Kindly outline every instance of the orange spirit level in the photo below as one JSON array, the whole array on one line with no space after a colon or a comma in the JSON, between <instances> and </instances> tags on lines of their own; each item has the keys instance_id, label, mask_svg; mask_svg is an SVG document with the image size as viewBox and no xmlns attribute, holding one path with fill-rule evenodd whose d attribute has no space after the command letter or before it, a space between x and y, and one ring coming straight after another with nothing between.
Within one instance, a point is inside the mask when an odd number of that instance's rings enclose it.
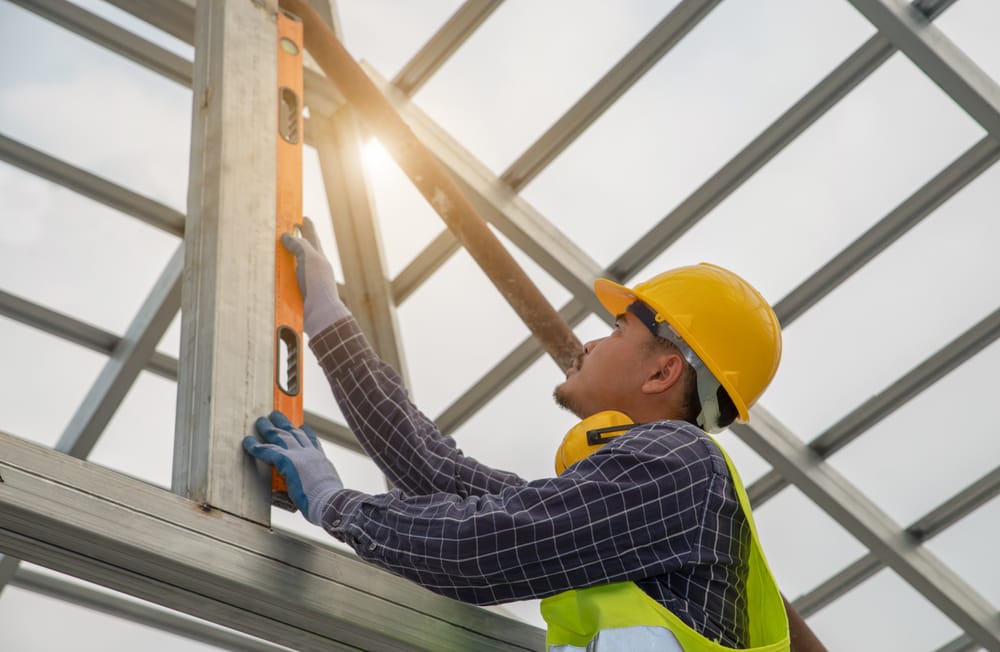
<instances>
[{"instance_id":1,"label":"orange spirit level","mask_svg":"<svg viewBox=\"0 0 1000 652\"><path fill-rule=\"evenodd\" d=\"M302 58L303 25L296 17L279 11L277 15L277 47L278 131L276 161L277 175L277 197L275 238L275 301L274 322L275 346L274 408L284 413L294 425L302 425L304 416L302 388L302 322L303 300L296 279L294 256L279 243L283 233L297 234L302 218L302 154L303 132L302 109L303 85ZM293 511L297 509L288 496L285 480L272 469L272 504Z\"/></svg>"}]
</instances>

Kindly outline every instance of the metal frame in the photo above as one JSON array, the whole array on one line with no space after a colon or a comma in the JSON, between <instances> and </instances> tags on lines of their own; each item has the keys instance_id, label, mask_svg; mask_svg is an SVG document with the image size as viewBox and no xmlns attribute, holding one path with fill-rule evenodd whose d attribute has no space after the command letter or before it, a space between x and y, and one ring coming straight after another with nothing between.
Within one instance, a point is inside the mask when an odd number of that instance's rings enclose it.
<instances>
[{"instance_id":1,"label":"metal frame","mask_svg":"<svg viewBox=\"0 0 1000 652\"><path fill-rule=\"evenodd\" d=\"M757 406L752 409L752 424L732 426L734 432L794 485L877 556L884 564L892 569L967 633L975 641L988 649L1000 649L1000 621L992 605L925 548L920 546L874 504L762 407Z\"/></svg>"},{"instance_id":2,"label":"metal frame","mask_svg":"<svg viewBox=\"0 0 1000 652\"><path fill-rule=\"evenodd\" d=\"M0 290L0 315L4 316L93 351L110 356L119 346L123 338L71 317L27 301ZM359 453L363 451L348 428L317 414L306 411L305 420L321 438ZM177 381L178 360L161 352L153 352L145 363L144 369L167 380Z\"/></svg>"},{"instance_id":3,"label":"metal frame","mask_svg":"<svg viewBox=\"0 0 1000 652\"><path fill-rule=\"evenodd\" d=\"M0 134L0 159L18 167L29 173L46 179L121 212L136 218L154 227L174 235L182 236L185 218L182 214L162 204L117 185L98 176L66 163Z\"/></svg>"},{"instance_id":4,"label":"metal frame","mask_svg":"<svg viewBox=\"0 0 1000 652\"><path fill-rule=\"evenodd\" d=\"M1000 139L1000 87L967 56L931 23L923 11L900 0L849 0L859 12L863 14L932 80L995 139Z\"/></svg>"},{"instance_id":5,"label":"metal frame","mask_svg":"<svg viewBox=\"0 0 1000 652\"><path fill-rule=\"evenodd\" d=\"M311 118L309 128L318 131L316 147L322 172L341 264L345 277L344 301L352 310L377 353L406 379L407 371L399 337L395 303L388 277L381 237L376 227L374 203L361 155L362 131L353 112L345 107L329 118Z\"/></svg>"},{"instance_id":6,"label":"metal frame","mask_svg":"<svg viewBox=\"0 0 1000 652\"><path fill-rule=\"evenodd\" d=\"M917 544L922 544L993 498L1000 493L1000 468L999 466L947 500L904 529L906 538ZM794 600L795 607L805 617L811 615L875 574L885 566L883 560L870 551L812 590Z\"/></svg>"},{"instance_id":7,"label":"metal frame","mask_svg":"<svg viewBox=\"0 0 1000 652\"><path fill-rule=\"evenodd\" d=\"M153 626L163 631L233 652L287 652L288 648L277 646L159 608L154 607L114 594L92 588L32 569L22 568L10 581L11 586L38 594L43 595L147 626Z\"/></svg>"},{"instance_id":8,"label":"metal frame","mask_svg":"<svg viewBox=\"0 0 1000 652\"><path fill-rule=\"evenodd\" d=\"M486 650L540 649L541 631L484 610L431 594L411 583L330 548L289 536L94 465L0 432L0 479L0 549L24 559L254 635L297 650L366 649L393 650L427 649Z\"/></svg>"},{"instance_id":9,"label":"metal frame","mask_svg":"<svg viewBox=\"0 0 1000 652\"><path fill-rule=\"evenodd\" d=\"M383 90L397 104L397 110L409 110L408 120L415 129L424 128L420 138L433 147L438 157L456 162L447 164L459 180L466 180L462 190L471 190L471 196L480 200L475 205L486 218L502 229L496 218L506 212L497 206L507 207L507 196L513 197L562 152L665 55L718 4L719 0L683 0L608 72L599 80L534 143L496 179L485 165L478 163L444 132L405 100L406 88L395 94L384 81L379 80ZM400 274L401 284L407 291L424 280L443 264L458 248L457 242L446 229ZM575 290L573 282L542 264L554 276L565 284L586 304L594 305L588 281L580 294ZM530 244L505 231L505 235L541 263ZM570 251L568 260L578 259L585 267L593 267L585 253ZM521 205L512 209L517 212L531 211L522 200ZM468 182L472 178L480 182L480 189L470 188ZM400 302L409 293L401 291L397 296ZM530 221L539 222L541 216L531 216ZM377 73L369 68L369 73L377 78ZM492 202L483 199L492 195Z\"/></svg>"},{"instance_id":10,"label":"metal frame","mask_svg":"<svg viewBox=\"0 0 1000 652\"><path fill-rule=\"evenodd\" d=\"M467 0L463 4L411 59L392 80L393 85L406 95L414 95L494 11L502 4L503 0Z\"/></svg>"},{"instance_id":11,"label":"metal frame","mask_svg":"<svg viewBox=\"0 0 1000 652\"><path fill-rule=\"evenodd\" d=\"M197 499L193 502L111 472L0 434L0 551L0 581L56 595L231 649L271 650L275 647L206 626L187 628L179 617L18 568L16 555L184 611L201 610L217 622L305 649L356 644L401 649L424 635L429 646L457 642L481 650L539 646L539 632L495 615L434 597L340 553L252 525L267 520L262 495L228 504L225 493L244 495L245 461L234 454L203 473L182 465L180 486ZM988 132L982 139L774 306L785 327L1000 158L1000 88L930 23L954 0L848 0L880 30L604 270L519 196L519 192L718 4L718 0L684 0L501 175L491 173L409 99L501 4L500 0L467 1L390 83L368 70L420 138L447 167L479 212L574 295L560 312L571 325L601 311L588 288L595 275L626 282L686 232L899 49ZM794 602L809 615L888 565L966 632L940 650L1000 649L1000 615L920 544L1000 493L998 467L904 529L896 524L822 461L995 340L1000 332L1000 308L805 445L760 407L751 425L733 429L775 468L747 488L756 505L793 483L871 550ZM57 447L85 457L141 368L179 381L179 415L198 415L197 398L206 394L201 378L256 378L254 365L239 367L230 351L216 369L192 373L209 339L196 325L186 325L181 363L153 350L175 311L180 267L177 254L122 338L0 290L0 314L110 356L108 363ZM328 193L361 208L337 228L337 239L379 249L361 172L334 178L358 157L330 143L349 141L354 149L361 135L336 88L311 66L306 72L306 93ZM454 238L445 231L393 280L386 279L384 261L353 261L342 248L348 280L343 293L353 305L362 297L376 296L367 327L383 355L404 368L392 312L456 250ZM0 134L0 158L176 236L185 233L183 214ZM11 0L178 83L195 86L196 98L208 71L64 0ZM220 47L219 30L230 20L259 20L263 4L199 3L200 27L213 15L198 52L212 48L229 75L238 75L240 48L250 58L261 48L262 21ZM450 433L542 354L539 345L529 337L436 419ZM195 0L162 0L155 3L110 2L188 43L195 41ZM213 238L199 224L187 233L186 283L209 281L205 268L230 275ZM242 181L211 179L209 193L192 193L191 215L222 213L211 196L232 197L235 184L268 172L264 166L240 171ZM247 429L242 416L222 424L177 426L187 446L211 446L211 432ZM230 320L243 309L220 307L205 288L184 311ZM345 427L317 415L306 415L322 437L360 450ZM343 596L326 610L286 590L304 587ZM400 614L407 637L379 631L385 610ZM255 278L238 293L247 301L268 284ZM192 159L192 186L220 163L199 168ZM200 120L207 134L221 124L218 115ZM227 112L225 91L207 102ZM240 563L251 559L259 575L251 577ZM108 528L125 516L135 528ZM245 357L259 361L271 354L256 349ZM331 213L342 218L344 205L331 202ZM226 137L253 125L230 125ZM259 606L265 597L275 608L267 613ZM215 387L216 400L235 401ZM212 140L195 138L194 152ZM222 218L211 228L230 229ZM164 540L180 543L166 550Z\"/></svg>"},{"instance_id":12,"label":"metal frame","mask_svg":"<svg viewBox=\"0 0 1000 652\"><path fill-rule=\"evenodd\" d=\"M263 470L247 464L237 443L243 435L254 433L254 416L268 413L273 406L274 360L274 247L259 245L273 242L273 215L276 204L276 95L277 63L274 53L277 29L272 13L261 6L239 0L225 0L197 5L188 213L184 238L186 251L173 472L173 491L201 503L206 503L265 525L270 525L270 485L262 480Z\"/></svg>"}]
</instances>

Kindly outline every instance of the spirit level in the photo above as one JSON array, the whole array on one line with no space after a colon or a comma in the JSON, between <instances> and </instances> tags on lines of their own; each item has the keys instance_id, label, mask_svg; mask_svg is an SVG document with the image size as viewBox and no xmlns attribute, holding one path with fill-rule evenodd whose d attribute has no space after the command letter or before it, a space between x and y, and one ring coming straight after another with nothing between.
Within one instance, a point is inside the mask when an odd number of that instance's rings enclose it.
<instances>
[{"instance_id":1,"label":"spirit level","mask_svg":"<svg viewBox=\"0 0 1000 652\"><path fill-rule=\"evenodd\" d=\"M302 154L303 132L302 109L303 85L302 60L303 26L296 17L279 10L277 17L277 71L278 132L276 160L277 207L274 238L275 254L275 282L274 327L275 347L274 408L284 413L294 425L303 423L302 364L302 322L303 300L295 277L295 259L280 243L283 232L297 234L302 218ZM291 511L297 509L288 496L285 480L272 469L272 504Z\"/></svg>"}]
</instances>

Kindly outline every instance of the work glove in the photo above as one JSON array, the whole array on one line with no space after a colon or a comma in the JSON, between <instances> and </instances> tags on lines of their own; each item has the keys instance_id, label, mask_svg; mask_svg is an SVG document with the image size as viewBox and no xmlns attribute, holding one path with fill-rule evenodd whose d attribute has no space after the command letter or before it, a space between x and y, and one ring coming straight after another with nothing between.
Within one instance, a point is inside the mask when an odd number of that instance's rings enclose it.
<instances>
[{"instance_id":1,"label":"work glove","mask_svg":"<svg viewBox=\"0 0 1000 652\"><path fill-rule=\"evenodd\" d=\"M259 417L256 422L257 431L268 443L263 443L249 435L243 441L243 447L251 455L273 466L286 481L289 496L304 516L313 524L320 525L324 509L332 495L343 489L343 484L335 468L325 455L315 435L308 426L295 427L281 411L274 411L267 417Z\"/></svg>"},{"instance_id":2,"label":"work glove","mask_svg":"<svg viewBox=\"0 0 1000 652\"><path fill-rule=\"evenodd\" d=\"M351 313L340 299L332 267L324 255L312 221L305 217L301 231L303 236L299 238L287 233L282 234L281 242L285 249L295 256L297 281L304 300L303 313L303 329L309 337L313 337Z\"/></svg>"}]
</instances>

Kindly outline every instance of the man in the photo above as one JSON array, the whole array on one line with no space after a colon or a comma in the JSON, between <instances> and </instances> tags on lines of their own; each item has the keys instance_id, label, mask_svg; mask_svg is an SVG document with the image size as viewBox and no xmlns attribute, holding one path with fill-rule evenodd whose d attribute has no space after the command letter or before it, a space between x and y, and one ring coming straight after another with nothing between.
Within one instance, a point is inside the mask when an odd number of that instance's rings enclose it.
<instances>
[{"instance_id":1,"label":"man","mask_svg":"<svg viewBox=\"0 0 1000 652\"><path fill-rule=\"evenodd\" d=\"M720 431L735 419L743 420L776 371L781 349L780 326L766 301L747 283L727 270L704 264L670 271L632 289L601 279L594 284L599 299L617 319L611 335L589 343L555 392L556 401L585 421L568 433L557 455L557 477L530 482L465 456L409 401L398 374L375 355L339 297L331 267L321 253L312 223L305 221L304 240L283 236L283 245L296 256L298 281L304 297L304 329L353 432L396 488L375 496L345 488L308 427L296 428L278 411L258 420L257 428L267 444L247 436L243 445L250 454L274 466L287 480L290 496L306 518L353 547L361 558L446 596L481 605L541 597L549 650L789 650L788 625L782 600L760 550L745 493L727 456L705 431Z\"/></svg>"}]
</instances>

